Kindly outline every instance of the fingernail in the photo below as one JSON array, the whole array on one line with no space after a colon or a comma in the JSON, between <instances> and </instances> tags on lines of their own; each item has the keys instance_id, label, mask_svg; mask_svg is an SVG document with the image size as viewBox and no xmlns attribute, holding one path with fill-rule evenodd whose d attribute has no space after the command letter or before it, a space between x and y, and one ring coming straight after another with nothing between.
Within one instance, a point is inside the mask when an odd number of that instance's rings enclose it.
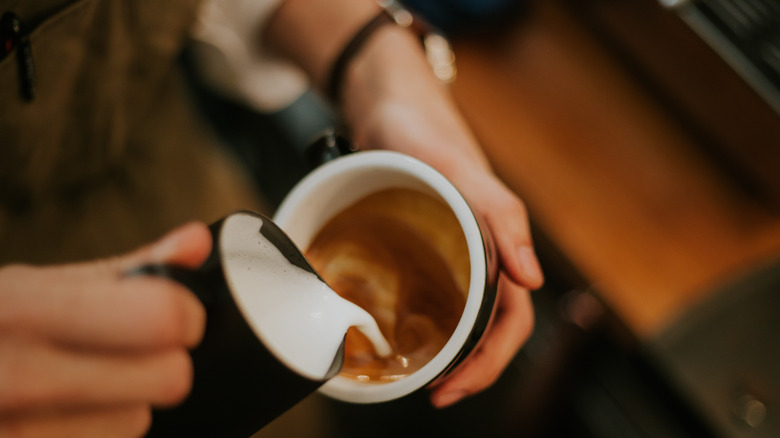
<instances>
[{"instance_id":1,"label":"fingernail","mask_svg":"<svg viewBox=\"0 0 780 438\"><path fill-rule=\"evenodd\" d=\"M521 267L527 279L528 279L535 284L543 282L543 275L535 254L532 248L527 246L524 246L519 249L519 258Z\"/></svg>"},{"instance_id":2,"label":"fingernail","mask_svg":"<svg viewBox=\"0 0 780 438\"><path fill-rule=\"evenodd\" d=\"M455 390L453 391L447 392L438 396L434 398L434 405L439 408L444 408L454 404L462 399L467 395L465 391L459 390Z\"/></svg>"}]
</instances>

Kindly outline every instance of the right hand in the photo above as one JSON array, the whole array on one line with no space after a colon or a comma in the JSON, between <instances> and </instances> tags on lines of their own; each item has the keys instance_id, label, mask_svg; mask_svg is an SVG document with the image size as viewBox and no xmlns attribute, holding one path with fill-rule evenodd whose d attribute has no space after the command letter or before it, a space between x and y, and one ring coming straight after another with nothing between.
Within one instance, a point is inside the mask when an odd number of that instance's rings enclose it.
<instances>
[{"instance_id":1,"label":"right hand","mask_svg":"<svg viewBox=\"0 0 780 438\"><path fill-rule=\"evenodd\" d=\"M0 268L0 436L73 437L142 436L151 424L151 408L176 405L188 395L192 382L192 365L188 350L200 343L205 327L205 310L196 297L180 284L166 279L148 276L124 276L128 270L147 263L166 263L195 268L204 262L211 249L211 237L204 223L193 223L182 226L155 243L127 255L106 260L62 266L40 267L14 265Z\"/></svg>"}]
</instances>

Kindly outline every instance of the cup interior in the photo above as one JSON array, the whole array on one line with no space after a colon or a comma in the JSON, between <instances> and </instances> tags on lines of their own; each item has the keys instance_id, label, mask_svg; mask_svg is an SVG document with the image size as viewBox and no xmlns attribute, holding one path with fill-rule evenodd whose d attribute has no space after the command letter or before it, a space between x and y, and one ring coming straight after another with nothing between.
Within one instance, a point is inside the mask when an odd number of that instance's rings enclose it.
<instances>
[{"instance_id":1,"label":"cup interior","mask_svg":"<svg viewBox=\"0 0 780 438\"><path fill-rule=\"evenodd\" d=\"M449 206L463 230L469 255L470 275L464 309L456 328L443 348L425 365L414 373L395 381L384 383L369 383L341 376L337 376L328 381L319 391L338 400L359 403L369 403L386 401L401 397L425 386L447 370L464 352L480 315L488 304L492 309L492 301L484 300L487 280L487 261L485 245L476 218L462 196L446 178L429 166L406 155L387 151L366 151L338 158L319 167L298 183L283 201L273 219L301 249L306 249L323 225L340 212L369 194L389 188L411 189L439 199Z\"/></svg>"}]
</instances>

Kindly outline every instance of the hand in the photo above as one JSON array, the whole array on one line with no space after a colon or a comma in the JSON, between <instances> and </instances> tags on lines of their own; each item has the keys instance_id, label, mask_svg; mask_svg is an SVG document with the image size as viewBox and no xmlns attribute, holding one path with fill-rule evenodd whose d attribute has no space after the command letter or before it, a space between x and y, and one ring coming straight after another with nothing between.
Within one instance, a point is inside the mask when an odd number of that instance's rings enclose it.
<instances>
[{"instance_id":1,"label":"hand","mask_svg":"<svg viewBox=\"0 0 780 438\"><path fill-rule=\"evenodd\" d=\"M192 366L187 350L198 344L205 328L205 310L196 298L182 286L166 279L143 276L123 276L128 270L146 263L171 263L195 268L204 261L211 249L211 237L205 225L193 222L178 229L157 242L125 256L94 262L52 267L10 266L0 269L0 415L0 436L90 437L143 435L151 423L151 408L177 404L185 398L191 388Z\"/></svg>"},{"instance_id":2,"label":"hand","mask_svg":"<svg viewBox=\"0 0 780 438\"><path fill-rule=\"evenodd\" d=\"M534 317L529 290L539 288L543 281L543 275L534 254L527 225L525 209L519 199L511 193L499 182L476 184L464 186L469 181L459 182L455 184L463 187L462 192L476 214L482 217L498 249L501 268L496 301L496 313L481 342L468 359L452 374L433 388L431 398L434 405L441 408L451 405L464 398L488 388L498 379L517 352L530 336L533 328ZM478 192L482 196L474 196Z\"/></svg>"},{"instance_id":3,"label":"hand","mask_svg":"<svg viewBox=\"0 0 780 438\"><path fill-rule=\"evenodd\" d=\"M399 151L418 158L435 167L457 187L486 226L486 231L497 245L502 273L498 282L497 312L478 349L452 374L432 388L431 398L434 405L444 407L485 389L494 383L530 335L533 327L533 313L529 290L539 288L543 282L543 276L534 252L525 205L494 174L473 135L462 118L447 89L434 78L414 38L397 28L390 27L376 35L348 71L343 111L352 128L355 141L362 147L377 147ZM397 47L416 46L418 57L412 56Z\"/></svg>"},{"instance_id":4,"label":"hand","mask_svg":"<svg viewBox=\"0 0 780 438\"><path fill-rule=\"evenodd\" d=\"M498 249L502 272L498 286L497 314L478 349L456 372L432 389L432 402L442 407L491 386L530 335L533 324L533 314L528 290L540 287L544 279L534 253L524 205L493 173L488 161L458 110L447 88L438 81L431 71L417 37L399 26L385 25L375 31L348 65L344 73L340 111L352 131L352 139L362 148L380 148L402 152L428 163L450 179L485 223ZM271 20L267 32L269 46L304 68L315 87L323 88L336 55L356 31L378 12L377 5L359 0L286 0Z\"/></svg>"}]
</instances>

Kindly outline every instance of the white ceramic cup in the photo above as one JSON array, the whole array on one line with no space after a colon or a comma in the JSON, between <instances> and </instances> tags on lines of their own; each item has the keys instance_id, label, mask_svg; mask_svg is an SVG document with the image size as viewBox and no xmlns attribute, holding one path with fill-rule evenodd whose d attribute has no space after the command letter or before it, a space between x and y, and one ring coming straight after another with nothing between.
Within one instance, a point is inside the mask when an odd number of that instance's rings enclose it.
<instances>
[{"instance_id":1,"label":"white ceramic cup","mask_svg":"<svg viewBox=\"0 0 780 438\"><path fill-rule=\"evenodd\" d=\"M402 397L426 386L434 380L451 372L474 350L488 325L494 306L496 288L497 264L493 248L482 233L477 219L462 195L445 177L431 167L418 160L400 153L385 151L363 151L336 158L318 167L297 184L283 201L273 219L301 249L306 250L321 227L338 213L371 193L392 188L404 188L418 191L443 201L449 206L459 222L465 235L470 261L470 277L465 306L459 322L446 344L428 363L414 373L393 382L383 383L362 382L348 377L336 376L319 388L321 392L333 398L354 403L371 403L387 401Z\"/></svg>"}]
</instances>

